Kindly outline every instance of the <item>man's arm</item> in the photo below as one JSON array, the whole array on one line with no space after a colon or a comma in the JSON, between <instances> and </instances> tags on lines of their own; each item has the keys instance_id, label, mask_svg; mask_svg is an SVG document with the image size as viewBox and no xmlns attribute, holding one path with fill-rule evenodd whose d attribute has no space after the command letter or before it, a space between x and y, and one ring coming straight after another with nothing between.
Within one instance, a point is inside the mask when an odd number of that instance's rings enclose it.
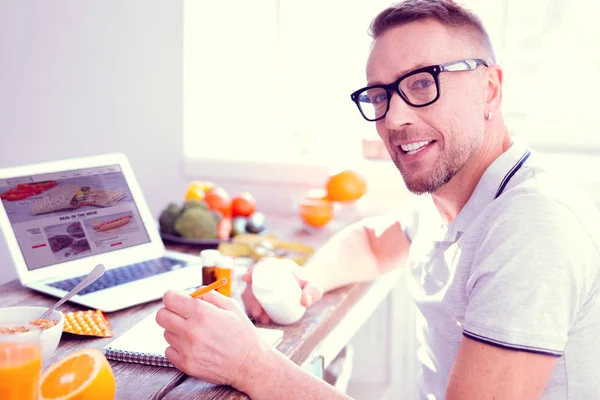
<instances>
[{"instance_id":1,"label":"man's arm","mask_svg":"<svg viewBox=\"0 0 600 400\"><path fill-rule=\"evenodd\" d=\"M310 374L274 349L269 349L265 356L259 358L255 364L253 362L249 377L245 378L238 388L246 393L251 399L256 400L285 399L290 400L319 399L338 400L346 400L350 398L326 382Z\"/></svg>"},{"instance_id":2,"label":"man's arm","mask_svg":"<svg viewBox=\"0 0 600 400\"><path fill-rule=\"evenodd\" d=\"M450 375L445 398L449 400L523 399L539 399L546 386L556 362L556 357L542 354L503 348L483 343L464 337L460 345L457 356Z\"/></svg>"},{"instance_id":3,"label":"man's arm","mask_svg":"<svg viewBox=\"0 0 600 400\"><path fill-rule=\"evenodd\" d=\"M410 242L402 228L399 219L392 215L386 215L366 218L347 227L334 236L314 254L304 268L310 277L311 282L321 287L326 292L351 283L373 280L389 270L404 265L407 258Z\"/></svg>"}]
</instances>

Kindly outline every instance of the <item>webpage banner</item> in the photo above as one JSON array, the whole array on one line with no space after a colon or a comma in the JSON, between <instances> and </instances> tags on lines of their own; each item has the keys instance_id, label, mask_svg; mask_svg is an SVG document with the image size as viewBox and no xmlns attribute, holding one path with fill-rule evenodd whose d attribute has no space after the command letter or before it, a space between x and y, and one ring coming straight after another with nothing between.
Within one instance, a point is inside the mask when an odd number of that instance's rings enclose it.
<instances>
[{"instance_id":1,"label":"webpage banner","mask_svg":"<svg viewBox=\"0 0 600 400\"><path fill-rule=\"evenodd\" d=\"M0 181L0 198L11 223L28 268L32 270L62 262L149 242L150 239L143 225L124 176L119 166L102 167L10 179Z\"/></svg>"}]
</instances>

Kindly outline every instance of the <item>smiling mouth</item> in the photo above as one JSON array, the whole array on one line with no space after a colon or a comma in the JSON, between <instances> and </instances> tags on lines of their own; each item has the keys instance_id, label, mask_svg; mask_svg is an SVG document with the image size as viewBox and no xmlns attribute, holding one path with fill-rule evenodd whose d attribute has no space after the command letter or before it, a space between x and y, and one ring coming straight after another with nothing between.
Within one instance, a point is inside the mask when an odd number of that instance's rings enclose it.
<instances>
[{"instance_id":1,"label":"smiling mouth","mask_svg":"<svg viewBox=\"0 0 600 400\"><path fill-rule=\"evenodd\" d=\"M412 155L416 154L421 151L427 147L431 144L435 142L435 140L430 140L432 141L425 141L415 142L398 146L402 151L403 153L408 155Z\"/></svg>"}]
</instances>

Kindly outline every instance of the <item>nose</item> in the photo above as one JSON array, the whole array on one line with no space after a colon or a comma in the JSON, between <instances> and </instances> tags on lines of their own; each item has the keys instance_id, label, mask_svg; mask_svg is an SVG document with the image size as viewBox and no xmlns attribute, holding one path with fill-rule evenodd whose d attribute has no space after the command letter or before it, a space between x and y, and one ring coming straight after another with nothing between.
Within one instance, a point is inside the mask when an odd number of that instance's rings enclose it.
<instances>
[{"instance_id":1,"label":"nose","mask_svg":"<svg viewBox=\"0 0 600 400\"><path fill-rule=\"evenodd\" d=\"M389 108L385 118L386 127L391 130L396 130L403 126L414 123L415 110L402 99L398 93L393 93L390 102Z\"/></svg>"}]
</instances>

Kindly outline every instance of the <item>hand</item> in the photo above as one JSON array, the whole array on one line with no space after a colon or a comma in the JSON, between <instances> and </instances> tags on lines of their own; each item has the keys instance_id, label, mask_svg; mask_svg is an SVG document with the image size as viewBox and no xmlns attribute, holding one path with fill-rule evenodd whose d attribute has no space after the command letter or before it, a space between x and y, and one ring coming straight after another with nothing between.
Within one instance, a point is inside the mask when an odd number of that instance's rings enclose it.
<instances>
[{"instance_id":1,"label":"hand","mask_svg":"<svg viewBox=\"0 0 600 400\"><path fill-rule=\"evenodd\" d=\"M323 297L323 289L309 273L305 268L301 267L295 262L289 259L277 259L281 264L281 268L288 268L293 272L299 284L302 289L301 302L305 307L309 307L318 301ZM244 303L247 315L255 321L265 324L269 322L270 318L264 311L252 292L252 273L254 269L261 261L259 261L254 265L240 278L248 283L241 297Z\"/></svg>"},{"instance_id":2,"label":"hand","mask_svg":"<svg viewBox=\"0 0 600 400\"><path fill-rule=\"evenodd\" d=\"M237 302L215 291L210 292L196 299L182 293L167 291L163 298L164 308L159 309L156 316L156 322L165 329L164 337L170 346L166 349L165 356L182 372L210 383L229 385L240 389L251 373L250 366L266 356L268 345L263 343L257 335L254 327Z\"/></svg>"}]
</instances>

